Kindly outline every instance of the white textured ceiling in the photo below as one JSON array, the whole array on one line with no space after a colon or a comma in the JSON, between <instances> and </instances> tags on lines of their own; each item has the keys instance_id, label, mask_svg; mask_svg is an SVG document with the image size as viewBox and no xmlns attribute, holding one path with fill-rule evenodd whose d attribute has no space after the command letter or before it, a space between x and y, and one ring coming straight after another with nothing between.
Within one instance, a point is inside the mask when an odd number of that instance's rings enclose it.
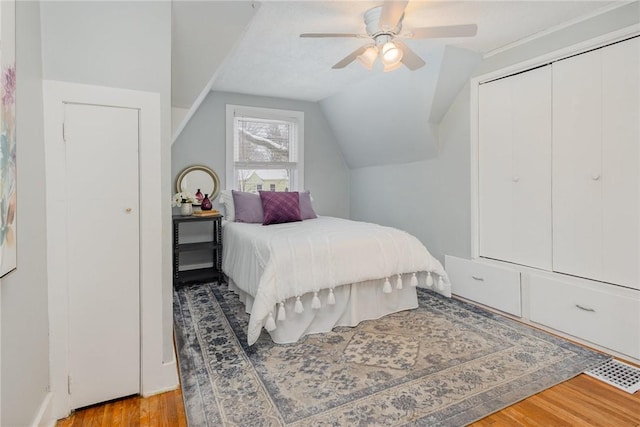
<instances>
[{"instance_id":1,"label":"white textured ceiling","mask_svg":"<svg viewBox=\"0 0 640 427\"><path fill-rule=\"evenodd\" d=\"M214 84L213 90L313 101L318 101L339 92L353 83L370 78L382 72L379 68L370 71L363 68L357 61L341 70L330 69L335 63L365 43L367 39L345 38L301 39L298 34L305 32L341 32L364 33L363 13L371 7L382 5L380 1L263 1L240 44L226 61L221 74ZM478 34L471 38L428 40L407 40L407 44L420 55L428 58L430 50L452 45L482 53L486 53L549 28L594 12L609 5L612 1L414 1L407 6L403 26L404 30L419 27L477 23Z\"/></svg>"}]
</instances>

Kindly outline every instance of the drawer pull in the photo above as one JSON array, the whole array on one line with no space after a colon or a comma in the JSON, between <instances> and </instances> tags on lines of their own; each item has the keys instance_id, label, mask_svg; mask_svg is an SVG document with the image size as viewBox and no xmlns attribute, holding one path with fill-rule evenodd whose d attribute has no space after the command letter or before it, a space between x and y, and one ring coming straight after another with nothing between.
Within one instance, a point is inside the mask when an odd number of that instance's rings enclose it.
<instances>
[{"instance_id":1,"label":"drawer pull","mask_svg":"<svg viewBox=\"0 0 640 427\"><path fill-rule=\"evenodd\" d=\"M472 279L479 281L484 281L484 278L476 276L472 276L474 275L470 276L472 277Z\"/></svg>"},{"instance_id":2,"label":"drawer pull","mask_svg":"<svg viewBox=\"0 0 640 427\"><path fill-rule=\"evenodd\" d=\"M592 308L586 307L583 306L579 304L575 304L576 307L584 311L591 312L596 312L596 310Z\"/></svg>"}]
</instances>

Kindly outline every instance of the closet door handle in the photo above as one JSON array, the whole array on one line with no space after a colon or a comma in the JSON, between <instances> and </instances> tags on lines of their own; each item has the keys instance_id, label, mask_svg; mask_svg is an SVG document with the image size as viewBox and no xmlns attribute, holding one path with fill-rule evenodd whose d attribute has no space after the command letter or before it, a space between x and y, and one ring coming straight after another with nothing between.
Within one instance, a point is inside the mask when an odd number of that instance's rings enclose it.
<instances>
[{"instance_id":1,"label":"closet door handle","mask_svg":"<svg viewBox=\"0 0 640 427\"><path fill-rule=\"evenodd\" d=\"M592 180L597 181L599 180L601 176L599 175L601 174L594 174L591 176Z\"/></svg>"},{"instance_id":2,"label":"closet door handle","mask_svg":"<svg viewBox=\"0 0 640 427\"><path fill-rule=\"evenodd\" d=\"M583 306L579 304L575 304L576 307L584 311L591 312L596 312L596 310L592 308Z\"/></svg>"},{"instance_id":3,"label":"closet door handle","mask_svg":"<svg viewBox=\"0 0 640 427\"><path fill-rule=\"evenodd\" d=\"M471 278L477 281L484 281L484 278L476 276L472 276L474 275L470 276L473 277Z\"/></svg>"},{"instance_id":4,"label":"closet door handle","mask_svg":"<svg viewBox=\"0 0 640 427\"><path fill-rule=\"evenodd\" d=\"M520 179L519 176L513 176L512 179L512 181L516 183L519 182Z\"/></svg>"}]
</instances>

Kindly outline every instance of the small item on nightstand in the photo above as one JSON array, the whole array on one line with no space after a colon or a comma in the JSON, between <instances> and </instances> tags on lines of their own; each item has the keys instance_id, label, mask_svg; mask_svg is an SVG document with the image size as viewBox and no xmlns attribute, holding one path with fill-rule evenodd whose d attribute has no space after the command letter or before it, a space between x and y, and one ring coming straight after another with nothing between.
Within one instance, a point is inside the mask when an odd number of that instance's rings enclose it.
<instances>
[{"instance_id":1,"label":"small item on nightstand","mask_svg":"<svg viewBox=\"0 0 640 427\"><path fill-rule=\"evenodd\" d=\"M201 204L204 198L203 194L201 193L200 189L197 189L197 191L195 194L195 196L197 204Z\"/></svg>"},{"instance_id":2,"label":"small item on nightstand","mask_svg":"<svg viewBox=\"0 0 640 427\"><path fill-rule=\"evenodd\" d=\"M205 194L204 198L201 203L201 209L205 211L207 211L212 209L212 204L208 197L208 194Z\"/></svg>"},{"instance_id":3,"label":"small item on nightstand","mask_svg":"<svg viewBox=\"0 0 640 427\"><path fill-rule=\"evenodd\" d=\"M181 206L181 215L184 216L189 216L193 214L193 211L192 204L187 202L186 199L182 199Z\"/></svg>"}]
</instances>

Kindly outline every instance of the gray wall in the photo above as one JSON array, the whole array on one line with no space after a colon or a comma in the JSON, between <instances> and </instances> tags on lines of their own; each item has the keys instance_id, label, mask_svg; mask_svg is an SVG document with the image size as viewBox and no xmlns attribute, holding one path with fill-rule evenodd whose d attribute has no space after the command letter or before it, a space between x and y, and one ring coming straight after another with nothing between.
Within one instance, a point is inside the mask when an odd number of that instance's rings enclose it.
<instances>
[{"instance_id":1,"label":"gray wall","mask_svg":"<svg viewBox=\"0 0 640 427\"><path fill-rule=\"evenodd\" d=\"M436 158L409 164L356 169L351 171L351 212L354 219L378 222L395 226L413 233L422 240L434 256L443 261L445 253L467 258L471 256L470 237L470 214L471 210L470 193L470 113L469 108L470 92L468 84L459 94L439 125L439 138L440 152ZM638 23L640 18L639 2L635 2L522 45L486 59L480 63L473 75L477 76L515 64Z\"/></svg>"},{"instance_id":2,"label":"gray wall","mask_svg":"<svg viewBox=\"0 0 640 427\"><path fill-rule=\"evenodd\" d=\"M18 187L17 210L17 261L18 269L1 280L0 289L2 295L1 322L1 398L2 416L0 424L4 426L25 426L30 425L46 395L49 382L48 310L48 295L46 269L46 258L45 191L46 186L44 163L42 79L40 31L40 11L38 2L18 1L16 10L17 112L17 183Z\"/></svg>"},{"instance_id":3,"label":"gray wall","mask_svg":"<svg viewBox=\"0 0 640 427\"><path fill-rule=\"evenodd\" d=\"M163 357L165 361L173 361L172 324L171 235L171 210L169 201L171 196L170 156L171 134L171 2L129 1L110 2L106 1L58 1L41 3L42 21L43 74L45 80L55 80L160 93L161 100L161 140L162 172L167 208L161 212L163 225ZM114 174L118 170L114 164Z\"/></svg>"},{"instance_id":4,"label":"gray wall","mask_svg":"<svg viewBox=\"0 0 640 427\"><path fill-rule=\"evenodd\" d=\"M352 219L368 221L396 227L407 231L419 238L434 256L443 261L443 255L453 253L464 255L470 252L470 200L469 129L469 90L468 84L457 98L440 125L440 150L437 158L420 162L355 169L351 171L351 207Z\"/></svg>"},{"instance_id":5,"label":"gray wall","mask_svg":"<svg viewBox=\"0 0 640 427\"><path fill-rule=\"evenodd\" d=\"M220 178L222 187L226 189L226 104L230 104L303 111L305 115L304 153L305 157L305 187L310 190L314 198L314 208L318 214L349 218L349 173L335 138L318 104L309 102L219 92L210 92L172 147L172 174L175 188L175 178L185 167L197 164L207 165L217 172Z\"/></svg>"}]
</instances>

